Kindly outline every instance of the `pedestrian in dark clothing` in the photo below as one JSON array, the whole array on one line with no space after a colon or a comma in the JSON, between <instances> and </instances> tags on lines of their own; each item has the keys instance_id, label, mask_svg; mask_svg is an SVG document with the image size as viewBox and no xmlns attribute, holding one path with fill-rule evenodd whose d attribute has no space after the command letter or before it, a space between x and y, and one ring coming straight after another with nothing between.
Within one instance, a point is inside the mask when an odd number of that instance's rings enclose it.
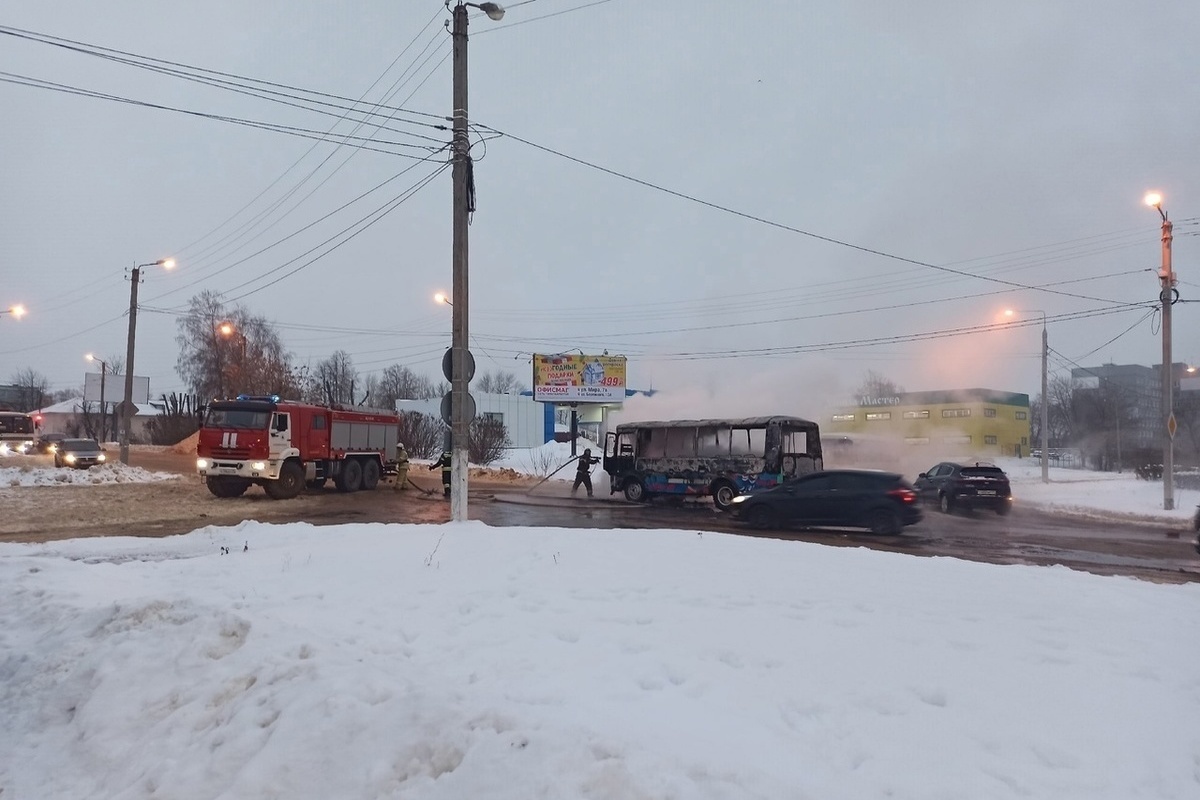
<instances>
[{"instance_id":1,"label":"pedestrian in dark clothing","mask_svg":"<svg viewBox=\"0 0 1200 800\"><path fill-rule=\"evenodd\" d=\"M445 497L451 497L452 451L444 451L440 459L434 462L429 467L430 472L440 467L442 471L442 482Z\"/></svg>"},{"instance_id":2,"label":"pedestrian in dark clothing","mask_svg":"<svg viewBox=\"0 0 1200 800\"><path fill-rule=\"evenodd\" d=\"M591 456L591 449L585 449L583 453L578 459L577 471L574 483L571 492L573 497L581 484L586 488L588 498L593 496L593 489L590 474L591 466L600 462L601 458Z\"/></svg>"}]
</instances>

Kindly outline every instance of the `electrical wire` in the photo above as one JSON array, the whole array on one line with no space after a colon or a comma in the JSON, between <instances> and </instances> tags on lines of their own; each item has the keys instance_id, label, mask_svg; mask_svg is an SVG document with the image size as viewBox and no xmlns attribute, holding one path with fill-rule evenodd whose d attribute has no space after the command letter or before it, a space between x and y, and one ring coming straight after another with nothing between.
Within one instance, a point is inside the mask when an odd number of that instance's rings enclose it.
<instances>
[{"instance_id":1,"label":"electrical wire","mask_svg":"<svg viewBox=\"0 0 1200 800\"><path fill-rule=\"evenodd\" d=\"M852 250L963 277L992 282L1019 289L1034 289L1052 294L1098 302L1116 303L1108 299L1046 288L1038 289L1032 286L985 275L981 275L950 267L942 266L852 243L775 221L703 199L639 178L600 165L481 123L475 123L481 127L541 151L620 179L700 205L758 223Z\"/></svg>"}]
</instances>

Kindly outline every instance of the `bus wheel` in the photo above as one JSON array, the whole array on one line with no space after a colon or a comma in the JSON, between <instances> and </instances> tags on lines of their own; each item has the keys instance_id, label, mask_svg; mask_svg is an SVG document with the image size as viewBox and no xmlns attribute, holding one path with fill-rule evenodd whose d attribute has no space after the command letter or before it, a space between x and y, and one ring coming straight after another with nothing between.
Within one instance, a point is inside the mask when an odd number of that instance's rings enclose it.
<instances>
[{"instance_id":1,"label":"bus wheel","mask_svg":"<svg viewBox=\"0 0 1200 800\"><path fill-rule=\"evenodd\" d=\"M635 479L627 482L624 487L624 495L626 499L632 502L644 502L646 498L645 488L641 481Z\"/></svg>"},{"instance_id":2,"label":"bus wheel","mask_svg":"<svg viewBox=\"0 0 1200 800\"><path fill-rule=\"evenodd\" d=\"M716 508L721 511L727 511L732 505L734 498L738 496L738 492L733 485L723 481L713 485L711 491Z\"/></svg>"}]
</instances>

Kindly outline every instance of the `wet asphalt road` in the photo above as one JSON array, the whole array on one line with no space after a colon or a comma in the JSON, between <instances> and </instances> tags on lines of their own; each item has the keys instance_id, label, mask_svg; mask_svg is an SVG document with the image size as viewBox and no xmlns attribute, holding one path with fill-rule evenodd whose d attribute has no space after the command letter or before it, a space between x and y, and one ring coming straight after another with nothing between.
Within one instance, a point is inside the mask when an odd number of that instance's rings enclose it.
<instances>
[{"instance_id":1,"label":"wet asphalt road","mask_svg":"<svg viewBox=\"0 0 1200 800\"><path fill-rule=\"evenodd\" d=\"M1181 524L1145 523L1077 518L1017 507L1005 518L990 512L944 514L927 506L923 521L898 536L875 536L865 532L827 529L752 531L703 502L678 506L656 503L635 505L618 498L573 499L568 497L528 495L518 492L493 494L488 502L473 501L469 508L471 518L496 526L546 526L572 528L627 529L681 528L811 542L829 545L861 547L926 556L948 556L999 564L1057 564L1100 574L1125 575L1167 582L1200 582L1200 557L1192 546L1196 535Z\"/></svg>"}]
</instances>

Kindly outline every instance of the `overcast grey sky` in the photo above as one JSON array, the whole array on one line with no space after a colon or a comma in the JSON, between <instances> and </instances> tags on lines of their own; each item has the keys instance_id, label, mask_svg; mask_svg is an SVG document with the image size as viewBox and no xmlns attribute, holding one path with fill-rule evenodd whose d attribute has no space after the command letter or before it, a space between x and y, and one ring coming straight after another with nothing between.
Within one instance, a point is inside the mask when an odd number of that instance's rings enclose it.
<instances>
[{"instance_id":1,"label":"overcast grey sky","mask_svg":"<svg viewBox=\"0 0 1200 800\"><path fill-rule=\"evenodd\" d=\"M630 384L714 399L713 410L815 414L809 405L850 392L872 368L912 391L977 386L1037 394L1040 377L1040 313L1025 315L1031 326L969 335L941 335L994 322L1005 306L1046 312L1055 370L1070 364L1160 362L1157 296L1159 217L1140 202L1147 188L1160 189L1175 225L1175 266L1184 300L1199 299L1200 134L1200 4L1183 2L809 3L792 0L538 0L511 4L503 22L471 15L470 118L506 135L475 144L478 208L471 227L471 344L480 370L512 370L529 383L529 353L573 350L628 354ZM175 372L175 315L195 293L209 288L275 322L300 364L346 349L364 374L399 362L435 379L450 336L450 311L431 296L451 288L451 174L446 170L358 236L312 260L442 165L448 133L429 126L450 113L450 15L440 0L342 3L213 0L166 3L68 1L5 4L0 25L147 57L410 110L382 130L7 35L0 36L0 198L0 306L25 303L27 318L0 317L0 382L26 366L46 374L56 389L82 384L86 353L124 355L129 266L169 256L180 262L172 274L150 269L141 288L136 373L149 376L153 395L185 388ZM13 75L173 108L376 140L361 151L193 115L17 85ZM1175 305L1175 360L1200 361L1195 305ZM706 205L580 164L548 149L713 205Z\"/></svg>"}]
</instances>

